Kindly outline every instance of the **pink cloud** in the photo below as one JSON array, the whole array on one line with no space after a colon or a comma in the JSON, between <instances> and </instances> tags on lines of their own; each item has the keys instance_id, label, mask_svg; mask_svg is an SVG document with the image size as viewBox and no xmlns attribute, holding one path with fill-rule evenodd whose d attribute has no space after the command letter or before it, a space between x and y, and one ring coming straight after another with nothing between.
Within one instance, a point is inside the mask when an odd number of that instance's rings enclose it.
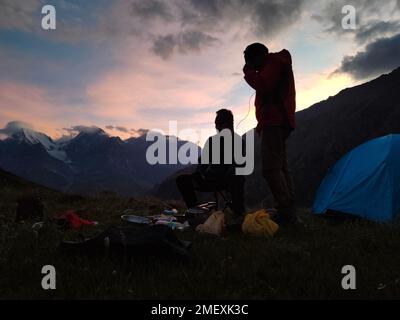
<instances>
[{"instance_id":1,"label":"pink cloud","mask_svg":"<svg viewBox=\"0 0 400 320\"><path fill-rule=\"evenodd\" d=\"M255 39L251 31L251 24L245 23L230 6L226 7L224 17L228 17L223 25L210 25L207 18L201 25L219 41L208 47L182 54L178 50L170 59L164 60L154 54L151 49L157 36L179 33L191 29L177 21L166 22L160 18L149 21L144 17L133 15L131 2L120 2L109 8L108 15L100 15L99 22L95 26L96 32L92 29L81 29L79 24L73 28L68 28L68 34L62 32L63 28L54 35L72 43L77 38L101 41L105 47L114 46L114 56L110 58L110 67L115 67L88 84L85 89L86 101L78 106L67 105L67 100L59 96L53 97L50 91L34 85L3 83L0 88L0 113L1 121L24 120L55 134L60 134L55 128L60 128L78 124L104 126L110 123L131 128L160 128L166 130L168 126L168 120L179 120L179 126L199 129L204 128L212 129L216 109L229 106L234 112L237 125L248 113L248 99L252 93L251 88L233 101L228 95L237 84L245 81L241 78L243 62L242 51L249 42L268 40L268 46L273 51L282 49L287 44L290 33L278 39ZM298 78L300 92L299 99L302 105L328 94L330 83L324 82L318 77L308 77L305 82ZM239 129L242 133L255 126L254 109L252 102L249 116L241 125ZM66 87L61 94L73 95L73 91ZM111 133L126 137L123 132L114 131ZM171 7L178 9L180 0Z\"/></svg>"},{"instance_id":2,"label":"pink cloud","mask_svg":"<svg viewBox=\"0 0 400 320\"><path fill-rule=\"evenodd\" d=\"M8 122L18 120L33 124L35 130L41 131L53 136L59 136L58 128L63 127L67 121L78 121L78 116L68 113L68 107L59 105L58 103L46 89L38 86L27 84L4 81L0 83L0 125L4 127Z\"/></svg>"},{"instance_id":3,"label":"pink cloud","mask_svg":"<svg viewBox=\"0 0 400 320\"><path fill-rule=\"evenodd\" d=\"M229 94L238 84L244 81L242 77L243 57L242 53L247 44L255 39L238 36L241 30L233 28L214 34L222 41L217 46L189 55L177 55L168 60L164 60L150 52L151 42L145 41L139 45L130 38L114 47L114 58L118 66L88 85L86 92L88 99L88 112L107 122L112 122L131 127L159 128L166 130L169 120L179 120L182 126L197 128L207 127L212 129L216 110L223 107L227 107L234 110L238 122L244 118L248 110L248 100L253 91L249 88L243 97L232 100ZM240 126L244 132L254 127L254 111ZM151 29L155 33L160 32L162 26ZM277 46L276 42L270 41L271 46ZM232 76L233 72L240 76Z\"/></svg>"}]
</instances>

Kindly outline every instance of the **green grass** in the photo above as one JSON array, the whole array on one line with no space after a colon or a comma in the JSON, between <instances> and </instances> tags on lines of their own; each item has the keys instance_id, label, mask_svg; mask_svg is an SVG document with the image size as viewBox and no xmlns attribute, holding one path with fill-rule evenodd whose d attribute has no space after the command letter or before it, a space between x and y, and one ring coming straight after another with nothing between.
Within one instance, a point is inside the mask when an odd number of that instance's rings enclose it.
<instances>
[{"instance_id":1,"label":"green grass","mask_svg":"<svg viewBox=\"0 0 400 320\"><path fill-rule=\"evenodd\" d=\"M310 215L308 209L299 209L299 214L305 222L305 228L282 228L272 240L249 237L239 233L229 234L223 238L201 235L191 232L177 232L177 236L193 242L188 261L166 260L151 258L123 258L102 256L91 258L81 255L64 255L57 248L60 239L74 237L73 231L64 234L49 222L37 241L29 223L15 224L13 220L15 215L15 199L19 194L12 189L1 191L0 214L0 299L230 299L393 299L400 298L400 227L361 222L347 222L333 225L322 219ZM92 198L73 197L46 190L41 192L47 218L70 208L81 210L90 218L102 222L98 227L85 229L84 233L88 235L112 225L120 224L120 212L129 208L142 215L159 213L165 204L156 199L120 198L112 194L104 193ZM346 291L341 288L341 267L348 264L354 265L357 272L357 290ZM57 289L46 291L41 288L41 267L48 264L55 265L57 272Z\"/></svg>"}]
</instances>

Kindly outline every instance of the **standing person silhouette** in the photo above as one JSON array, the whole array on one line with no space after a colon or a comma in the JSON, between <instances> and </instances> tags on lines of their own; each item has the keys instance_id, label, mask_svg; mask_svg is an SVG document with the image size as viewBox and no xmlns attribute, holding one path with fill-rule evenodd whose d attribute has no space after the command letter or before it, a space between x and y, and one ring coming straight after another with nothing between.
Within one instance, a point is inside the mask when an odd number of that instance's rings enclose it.
<instances>
[{"instance_id":1,"label":"standing person silhouette","mask_svg":"<svg viewBox=\"0 0 400 320\"><path fill-rule=\"evenodd\" d=\"M256 92L255 106L256 110L256 116L258 124L256 130L261 135L262 173L269 186L277 206L277 216L274 218L278 224L290 224L298 222L295 207L295 196L293 182L287 163L286 142L290 134L295 129L295 112L296 106L295 95L295 84L292 66L292 60L289 51L285 50L275 53L270 53L267 47L260 43L253 43L244 50L245 65L243 71L245 80Z\"/></svg>"}]
</instances>

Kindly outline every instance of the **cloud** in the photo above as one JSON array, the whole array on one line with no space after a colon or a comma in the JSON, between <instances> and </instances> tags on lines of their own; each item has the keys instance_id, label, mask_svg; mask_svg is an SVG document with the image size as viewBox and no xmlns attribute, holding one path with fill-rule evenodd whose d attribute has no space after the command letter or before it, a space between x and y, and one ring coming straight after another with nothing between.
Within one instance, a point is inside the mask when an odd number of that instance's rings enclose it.
<instances>
[{"instance_id":1,"label":"cloud","mask_svg":"<svg viewBox=\"0 0 400 320\"><path fill-rule=\"evenodd\" d=\"M88 2L82 1L58 0L51 4L56 8L57 18L57 26L56 31L50 32L44 31L41 27L42 14L41 7L49 3L44 0L0 0L0 29L22 31L56 43L77 44L102 44L106 41L118 43L129 41L142 34L149 36L157 15L164 24L169 21L168 6L165 1L147 0L126 0L92 1Z\"/></svg>"},{"instance_id":2,"label":"cloud","mask_svg":"<svg viewBox=\"0 0 400 320\"><path fill-rule=\"evenodd\" d=\"M22 119L47 128L61 128L76 123L87 125L96 124L113 135L126 136L137 132L120 130L112 123L124 128L140 127L166 129L170 119L179 120L179 126L200 128L209 125L213 129L214 109L233 106L239 114L248 112L249 98L253 92L242 80L243 50L252 41L265 42L272 51L280 50L284 46L292 51L297 81L304 74L309 75L324 69L330 72L336 68L345 54L357 62L356 51L360 44L364 46L383 36L392 37L397 24L396 17L380 19L381 7L390 12L389 2L352 0L361 15L359 29L341 43L331 33L342 34L333 26L340 27L342 16L340 7L348 2L344 0L330 0L317 3L311 0L154 0L100 1L89 4L58 0L56 4L58 17L56 32L42 32L30 42L15 48L11 40L0 51L2 77L8 81L33 82L35 86L21 86L11 90L0 86L0 126L13 119ZM9 14L9 22L4 23L5 15L0 11L0 24L10 29L19 9L31 16L32 23L41 26L33 10L22 7L35 2L0 0L0 4L19 7ZM326 54L315 40L321 30L315 27L317 23L306 20L314 11L319 13L318 19L331 34L326 39L334 54ZM340 87L343 83L318 83L319 77L309 86L320 90L307 90L306 102L325 98L329 92L322 88ZM29 18L11 28L30 33ZM87 47L91 49L87 54L74 55ZM244 86L236 94L233 90L240 82ZM54 45L49 50L42 43ZM34 53L44 57L38 60ZM64 1L65 7L59 6Z\"/></svg>"},{"instance_id":3,"label":"cloud","mask_svg":"<svg viewBox=\"0 0 400 320\"><path fill-rule=\"evenodd\" d=\"M92 5L88 7L76 4L68 0L58 0L51 4L55 6L57 14L57 28L55 32L45 32L41 27L41 21L43 16L41 12L41 7L49 3L43 0L0 0L0 29L11 30L17 30L37 35L58 42L71 43L86 42L90 39L96 41L104 39L104 35L109 35L108 29L105 24L101 24L103 18L92 18L96 16L102 17L97 10L96 5ZM107 7L101 10L107 10Z\"/></svg>"},{"instance_id":4,"label":"cloud","mask_svg":"<svg viewBox=\"0 0 400 320\"><path fill-rule=\"evenodd\" d=\"M152 51L157 55L165 59L169 58L177 51L182 54L185 54L191 52L200 52L202 48L206 47L210 47L221 41L214 37L199 31L191 31L186 31L176 34L169 34L165 36L161 36L156 39L153 44Z\"/></svg>"},{"instance_id":5,"label":"cloud","mask_svg":"<svg viewBox=\"0 0 400 320\"><path fill-rule=\"evenodd\" d=\"M130 131L125 127L121 126L116 126L115 129L122 132L127 133Z\"/></svg>"},{"instance_id":6,"label":"cloud","mask_svg":"<svg viewBox=\"0 0 400 320\"><path fill-rule=\"evenodd\" d=\"M163 58L163 59L167 59L173 55L174 49L177 44L176 45L176 40L174 35L170 34L171 35L157 37L157 41L156 39L153 44L152 51L157 55Z\"/></svg>"},{"instance_id":7,"label":"cloud","mask_svg":"<svg viewBox=\"0 0 400 320\"><path fill-rule=\"evenodd\" d=\"M193 113L199 114L202 113L200 106L195 109L188 107L172 107L168 108L160 107L152 107L138 108L137 111L138 115L145 118L150 117L155 120L159 121L164 119L168 119L170 121L183 121L193 116Z\"/></svg>"},{"instance_id":8,"label":"cloud","mask_svg":"<svg viewBox=\"0 0 400 320\"><path fill-rule=\"evenodd\" d=\"M345 55L341 62L340 67L330 75L345 74L349 75L355 80L361 80L376 76L382 73L391 71L399 66L400 62L396 57L398 54L398 41L397 34L400 29L399 0L377 1L379 0L353 0L350 4L347 0L325 1L316 14L312 14L312 18L322 24L325 32L331 35L335 35L339 40L343 41L346 36L346 43L353 41L353 46L350 54ZM342 20L345 15L341 12L344 5L352 5L356 10L356 29L352 29L346 30L342 28Z\"/></svg>"},{"instance_id":9,"label":"cloud","mask_svg":"<svg viewBox=\"0 0 400 320\"><path fill-rule=\"evenodd\" d=\"M132 136L140 137L145 135L150 131L147 129L142 129L144 128L136 129L132 129L134 128L130 129L130 134L131 132Z\"/></svg>"},{"instance_id":10,"label":"cloud","mask_svg":"<svg viewBox=\"0 0 400 320\"><path fill-rule=\"evenodd\" d=\"M66 120L75 121L75 116L71 115L68 108L66 108L48 92L45 88L23 83L0 81L0 125L5 125L5 123L18 119L22 119L26 122L30 123L34 123L36 128L40 130L49 130L53 133L55 133L55 127L61 127ZM64 117L60 117L60 112L64 113Z\"/></svg>"},{"instance_id":11,"label":"cloud","mask_svg":"<svg viewBox=\"0 0 400 320\"><path fill-rule=\"evenodd\" d=\"M22 121L12 121L8 123L7 123L5 127L1 129L0 130L0 134L6 136L10 136L20 131L25 128L29 129L33 129L33 125Z\"/></svg>"},{"instance_id":12,"label":"cloud","mask_svg":"<svg viewBox=\"0 0 400 320\"><path fill-rule=\"evenodd\" d=\"M179 59L174 59L164 62L153 55L149 55L145 47L138 48L134 54L129 51L120 51L119 53L123 59L121 68L117 68L111 72L106 73L88 86L87 93L90 113L99 118L106 119L109 125L111 121L125 127L140 126L147 128L153 128L158 127L164 129L170 119L182 119L182 111L186 111L186 122L199 116L198 110L201 108L222 105L224 96L239 80L230 75L235 70L242 70L242 51L245 43L236 42L232 55L224 56L217 51L212 51L206 55L200 55L193 64L193 57L186 56Z\"/></svg>"},{"instance_id":13,"label":"cloud","mask_svg":"<svg viewBox=\"0 0 400 320\"><path fill-rule=\"evenodd\" d=\"M365 26L361 27L359 31L355 35L357 41L362 44L368 42L372 39L376 38L378 35L379 37L386 36L391 36L397 33L400 29L400 21L375 21L377 22L372 22Z\"/></svg>"},{"instance_id":14,"label":"cloud","mask_svg":"<svg viewBox=\"0 0 400 320\"><path fill-rule=\"evenodd\" d=\"M129 129L123 126L118 126L109 125L105 126L105 129L110 130L116 130L124 133L128 133L131 132L136 133L137 130L133 129ZM143 130L145 129L141 129L139 130Z\"/></svg>"},{"instance_id":15,"label":"cloud","mask_svg":"<svg viewBox=\"0 0 400 320\"><path fill-rule=\"evenodd\" d=\"M309 0L255 0L251 1L241 0L173 0L169 1L155 0L140 0L100 2L94 5L76 4L69 1L59 0L56 5L58 15L56 32L45 33L40 28L40 6L44 4L41 0L24 1L20 0L0 0L0 28L16 29L35 33L49 40L71 43L112 41L116 46L140 41L144 44L150 43L149 48L153 53L166 59L176 54L185 55L198 52L205 48L218 45L221 37L229 30L236 30L241 37L267 39L271 41L301 18L313 1ZM370 23L371 18L385 12L392 12L395 5L399 6L399 0L386 1L368 0L353 0L352 5L356 6L358 17L361 23L359 31L349 33L364 33L360 38L366 37L365 29ZM331 0L325 2L321 9L312 16L326 26L326 31L342 34L341 21L343 17L340 9L347 4L348 0Z\"/></svg>"},{"instance_id":16,"label":"cloud","mask_svg":"<svg viewBox=\"0 0 400 320\"><path fill-rule=\"evenodd\" d=\"M138 15L146 19L162 18L164 20L168 21L172 19L173 15L170 10L168 6L166 1L152 0L148 0L144 1L136 1L132 3L132 15Z\"/></svg>"},{"instance_id":17,"label":"cloud","mask_svg":"<svg viewBox=\"0 0 400 320\"><path fill-rule=\"evenodd\" d=\"M183 55L198 52L205 48L218 45L220 36L226 34L227 30L233 30L247 38L254 37L271 39L278 36L281 31L289 27L300 18L305 0L290 0L272 1L256 0L252 1L238 0L179 0L162 2L154 0L149 1L133 1L133 13L131 23L137 33L147 35L147 39L152 39L151 51L165 60L175 54Z\"/></svg>"},{"instance_id":18,"label":"cloud","mask_svg":"<svg viewBox=\"0 0 400 320\"><path fill-rule=\"evenodd\" d=\"M398 28L399 20L393 13L398 9L399 0L380 1L376 0L354 0L349 3L347 0L337 0L333 1L326 1L317 13L312 14L312 18L322 24L325 32L338 35L338 36L347 35L353 36L360 43L366 43L384 35L381 33L397 32ZM356 11L356 24L357 26L355 30L349 29L343 29L342 24L342 20L345 15L342 12L342 8L346 5L352 5Z\"/></svg>"},{"instance_id":19,"label":"cloud","mask_svg":"<svg viewBox=\"0 0 400 320\"><path fill-rule=\"evenodd\" d=\"M97 133L95 132L105 133L102 129L96 126L74 125L76 126L66 127L56 129L60 135L56 138L58 141L67 140L71 139L77 135L82 132L87 133ZM28 129L34 130L34 125L23 121L11 121L6 124L4 128L0 128L0 140L9 137L25 128ZM150 130L141 128L139 129L130 129L120 126L116 126L108 125L104 128L111 130L117 130L130 135L126 137L139 137L147 134Z\"/></svg>"},{"instance_id":20,"label":"cloud","mask_svg":"<svg viewBox=\"0 0 400 320\"><path fill-rule=\"evenodd\" d=\"M69 133L69 134L84 133L94 133L98 132L105 133L102 129L96 126L95 126L76 125L69 128L64 127L63 130Z\"/></svg>"},{"instance_id":21,"label":"cloud","mask_svg":"<svg viewBox=\"0 0 400 320\"><path fill-rule=\"evenodd\" d=\"M40 12L41 1L37 0L24 1L18 0L0 0L0 29L15 29L22 30L30 32L34 29L37 29L37 25L41 25L38 22L40 18L39 12Z\"/></svg>"},{"instance_id":22,"label":"cloud","mask_svg":"<svg viewBox=\"0 0 400 320\"><path fill-rule=\"evenodd\" d=\"M224 1L216 0L190 0L191 5L182 6L184 21L185 24L196 26L203 28L212 29L226 28L235 24L244 27L248 26L255 36L268 36L275 35L281 30L286 28L299 18L301 13L303 4L307 1L303 0L289 0L273 1L255 0L251 1L239 0L228 0Z\"/></svg>"},{"instance_id":23,"label":"cloud","mask_svg":"<svg viewBox=\"0 0 400 320\"><path fill-rule=\"evenodd\" d=\"M271 39L278 36L281 31L291 26L295 21L301 17L303 6L308 0L274 0L270 1L260 0L247 1L243 0L175 0L168 1L154 0L107 1L92 5L82 4L78 5L67 1L59 0L56 5L57 13L57 32L48 33L40 29L40 7L44 1L36 0L28 1L16 0L0 0L2 8L0 15L0 28L12 28L34 33L48 40L75 44L80 43L101 43L105 40L111 41L116 45L128 45L136 41L141 41L146 44L150 42L149 48L153 53L166 59L175 54L185 55L198 52L211 46L219 45L219 37L226 34L227 30L235 30L245 38L258 37Z\"/></svg>"},{"instance_id":24,"label":"cloud","mask_svg":"<svg viewBox=\"0 0 400 320\"><path fill-rule=\"evenodd\" d=\"M270 36L275 34L289 26L301 17L301 15L305 1L301 0L289 0L284 1L255 1L251 9L253 21L255 22L254 31L257 36Z\"/></svg>"},{"instance_id":25,"label":"cloud","mask_svg":"<svg viewBox=\"0 0 400 320\"><path fill-rule=\"evenodd\" d=\"M364 51L359 52L353 56L346 56L343 60L340 67L334 73L345 73L349 74L356 79L363 79L378 75L382 73L391 71L400 66L400 33L390 38L381 38L367 45Z\"/></svg>"},{"instance_id":26,"label":"cloud","mask_svg":"<svg viewBox=\"0 0 400 320\"><path fill-rule=\"evenodd\" d=\"M103 127L105 128L107 134L111 136L118 136L122 139L127 139L133 137L139 137L144 135L150 130L144 129L137 129L131 128L131 129L124 126L107 125Z\"/></svg>"}]
</instances>

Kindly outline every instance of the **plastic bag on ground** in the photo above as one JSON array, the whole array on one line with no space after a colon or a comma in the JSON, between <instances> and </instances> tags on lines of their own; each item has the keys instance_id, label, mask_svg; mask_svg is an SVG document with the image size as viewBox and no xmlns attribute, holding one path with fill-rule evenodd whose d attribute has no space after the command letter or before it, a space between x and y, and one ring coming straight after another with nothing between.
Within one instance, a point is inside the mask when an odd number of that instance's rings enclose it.
<instances>
[{"instance_id":1,"label":"plastic bag on ground","mask_svg":"<svg viewBox=\"0 0 400 320\"><path fill-rule=\"evenodd\" d=\"M221 235L224 229L224 212L220 211L217 211L210 215L208 219L204 223L197 226L196 231L200 232L201 233L206 233L216 235Z\"/></svg>"},{"instance_id":2,"label":"plastic bag on ground","mask_svg":"<svg viewBox=\"0 0 400 320\"><path fill-rule=\"evenodd\" d=\"M270 214L264 209L251 214L247 214L242 225L242 231L247 234L269 238L272 238L279 228L279 227L275 222L271 220Z\"/></svg>"}]
</instances>

